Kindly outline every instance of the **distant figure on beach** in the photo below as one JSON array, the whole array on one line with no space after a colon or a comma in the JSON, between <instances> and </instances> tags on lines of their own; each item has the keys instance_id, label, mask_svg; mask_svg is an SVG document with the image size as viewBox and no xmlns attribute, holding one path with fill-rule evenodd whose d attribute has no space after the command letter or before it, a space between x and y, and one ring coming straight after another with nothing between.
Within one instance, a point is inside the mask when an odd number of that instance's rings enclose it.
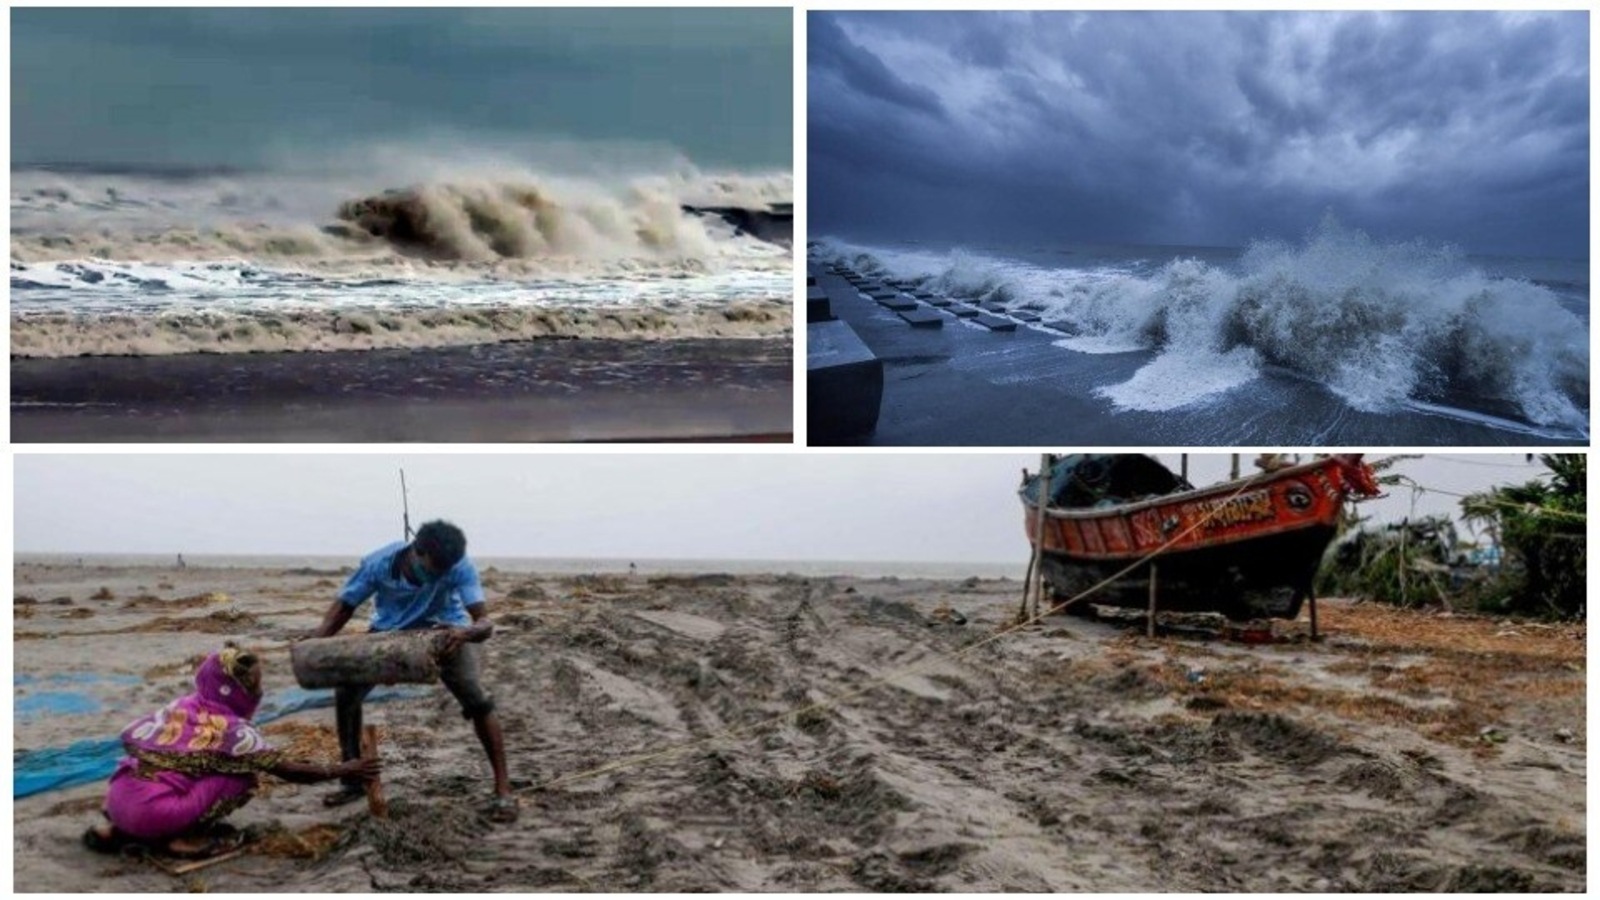
<instances>
[{"instance_id":1,"label":"distant figure on beach","mask_svg":"<svg viewBox=\"0 0 1600 900\"><path fill-rule=\"evenodd\" d=\"M177 556L176 564L178 569L186 569L186 563L181 552Z\"/></svg>"},{"instance_id":2,"label":"distant figure on beach","mask_svg":"<svg viewBox=\"0 0 1600 900\"><path fill-rule=\"evenodd\" d=\"M296 783L314 783L341 777L363 782L380 771L379 761L357 759L338 766L289 761L268 743L251 721L262 697L260 659L230 643L204 660L195 674L195 691L132 723L121 734L127 754L110 778L103 810L109 824L89 828L82 837L87 848L112 854L137 845L157 849L182 858L204 858L233 849L242 842L242 834L226 826L221 820L253 798L261 772Z\"/></svg>"},{"instance_id":3,"label":"distant figure on beach","mask_svg":"<svg viewBox=\"0 0 1600 900\"><path fill-rule=\"evenodd\" d=\"M637 568L636 563L630 562L629 568L629 572L630 576L637 576Z\"/></svg>"},{"instance_id":4,"label":"distant figure on beach","mask_svg":"<svg viewBox=\"0 0 1600 900\"><path fill-rule=\"evenodd\" d=\"M493 821L512 822L518 817L518 805L509 783L501 727L494 713L495 704L480 682L481 649L475 644L493 633L476 567L466 556L466 538L460 529L446 521L423 523L410 543L394 541L364 558L328 609L315 637L331 637L339 633L366 599L375 599L369 630L379 632L442 628L451 630L440 656L440 679L460 704L464 718L470 719L490 762L494 780L494 795L489 812ZM348 761L361 757L362 704L371 686L342 686L335 690L336 720L343 758ZM350 777L340 790L323 798L326 806L338 806L364 797L363 781Z\"/></svg>"}]
</instances>

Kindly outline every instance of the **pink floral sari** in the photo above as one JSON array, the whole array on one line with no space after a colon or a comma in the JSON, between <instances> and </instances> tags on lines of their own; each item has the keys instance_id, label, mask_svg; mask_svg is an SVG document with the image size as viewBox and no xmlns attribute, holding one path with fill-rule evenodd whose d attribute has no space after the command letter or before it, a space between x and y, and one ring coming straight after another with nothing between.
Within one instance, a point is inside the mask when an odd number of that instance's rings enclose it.
<instances>
[{"instance_id":1,"label":"pink floral sari","mask_svg":"<svg viewBox=\"0 0 1600 900\"><path fill-rule=\"evenodd\" d=\"M128 755L119 764L110 781L104 809L117 830L141 840L164 840L198 830L218 821L245 804L254 793L258 774L277 764L281 758L249 720L261 701L236 678L239 651L231 647L206 657L195 676L196 691L129 725L121 736Z\"/></svg>"}]
</instances>

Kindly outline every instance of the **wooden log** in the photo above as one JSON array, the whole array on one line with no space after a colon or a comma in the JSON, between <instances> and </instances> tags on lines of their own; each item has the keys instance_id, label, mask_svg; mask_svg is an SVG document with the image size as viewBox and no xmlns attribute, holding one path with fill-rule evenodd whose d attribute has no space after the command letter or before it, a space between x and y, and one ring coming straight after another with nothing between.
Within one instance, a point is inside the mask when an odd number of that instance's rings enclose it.
<instances>
[{"instance_id":1,"label":"wooden log","mask_svg":"<svg viewBox=\"0 0 1600 900\"><path fill-rule=\"evenodd\" d=\"M374 818L387 819L388 807L383 793L381 780L375 776L366 780L364 785L370 813ZM361 743L361 759L378 759L378 739L376 726L365 725L362 732Z\"/></svg>"},{"instance_id":2,"label":"wooden log","mask_svg":"<svg viewBox=\"0 0 1600 900\"><path fill-rule=\"evenodd\" d=\"M435 683L440 676L436 648L447 632L430 630L373 634L360 634L303 640L291 645L291 666L301 688L324 689L342 686L389 685L400 683Z\"/></svg>"}]
</instances>

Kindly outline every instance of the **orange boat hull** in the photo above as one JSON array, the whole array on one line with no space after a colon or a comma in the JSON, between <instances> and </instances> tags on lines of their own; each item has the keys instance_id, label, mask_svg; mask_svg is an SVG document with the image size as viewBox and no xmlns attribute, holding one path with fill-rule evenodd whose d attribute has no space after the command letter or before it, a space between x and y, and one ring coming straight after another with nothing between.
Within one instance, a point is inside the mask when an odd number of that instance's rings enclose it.
<instances>
[{"instance_id":1,"label":"orange boat hull","mask_svg":"<svg viewBox=\"0 0 1600 900\"><path fill-rule=\"evenodd\" d=\"M1344 502L1352 496L1376 494L1371 471L1355 456L1327 458L1210 487L1100 508L1047 508L1042 528L1044 574L1057 598L1065 600L1130 565L1137 565L1116 585L1086 602L1143 607L1147 601L1150 564L1157 564L1158 601L1163 609L1214 610L1235 618L1294 617L1309 592L1323 553L1335 534ZM1031 543L1041 541L1036 503L1024 493L1025 530Z\"/></svg>"}]
</instances>

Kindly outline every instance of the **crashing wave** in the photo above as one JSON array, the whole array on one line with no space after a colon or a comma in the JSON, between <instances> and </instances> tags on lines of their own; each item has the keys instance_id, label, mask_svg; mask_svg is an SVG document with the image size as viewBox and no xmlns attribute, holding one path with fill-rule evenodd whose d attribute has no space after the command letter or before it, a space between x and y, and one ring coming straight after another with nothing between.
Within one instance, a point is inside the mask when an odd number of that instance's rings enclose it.
<instances>
[{"instance_id":1,"label":"crashing wave","mask_svg":"<svg viewBox=\"0 0 1600 900\"><path fill-rule=\"evenodd\" d=\"M1487 276L1452 249L1417 243L1380 243L1329 218L1298 245L1263 241L1248 248L1236 267L1222 267L1193 259L1177 259L1156 268L1134 264L1077 270L1050 269L962 252L944 255L871 251L836 243L823 244L818 252L861 269L915 279L952 296L1040 313L1046 323L1067 335L1058 344L1079 352L1155 351L1156 357L1127 382L1098 389L1121 409L1167 410L1218 396L1275 368L1322 383L1356 409L1383 413L1427 402L1511 415L1535 424L1587 431L1589 326L1548 287L1526 280Z\"/></svg>"},{"instance_id":2,"label":"crashing wave","mask_svg":"<svg viewBox=\"0 0 1600 900\"><path fill-rule=\"evenodd\" d=\"M166 262L242 258L254 261L286 260L313 269L347 266L356 261L371 265L402 265L413 261L494 264L509 260L538 263L543 270L591 268L597 262L637 261L642 264L720 266L764 258L786 259L793 178L787 174L643 176L602 181L495 172L446 177L401 189L372 191L329 179L258 173L221 173L183 179L128 175L26 170L12 174L12 261L29 262L98 259L132 262Z\"/></svg>"}]
</instances>

